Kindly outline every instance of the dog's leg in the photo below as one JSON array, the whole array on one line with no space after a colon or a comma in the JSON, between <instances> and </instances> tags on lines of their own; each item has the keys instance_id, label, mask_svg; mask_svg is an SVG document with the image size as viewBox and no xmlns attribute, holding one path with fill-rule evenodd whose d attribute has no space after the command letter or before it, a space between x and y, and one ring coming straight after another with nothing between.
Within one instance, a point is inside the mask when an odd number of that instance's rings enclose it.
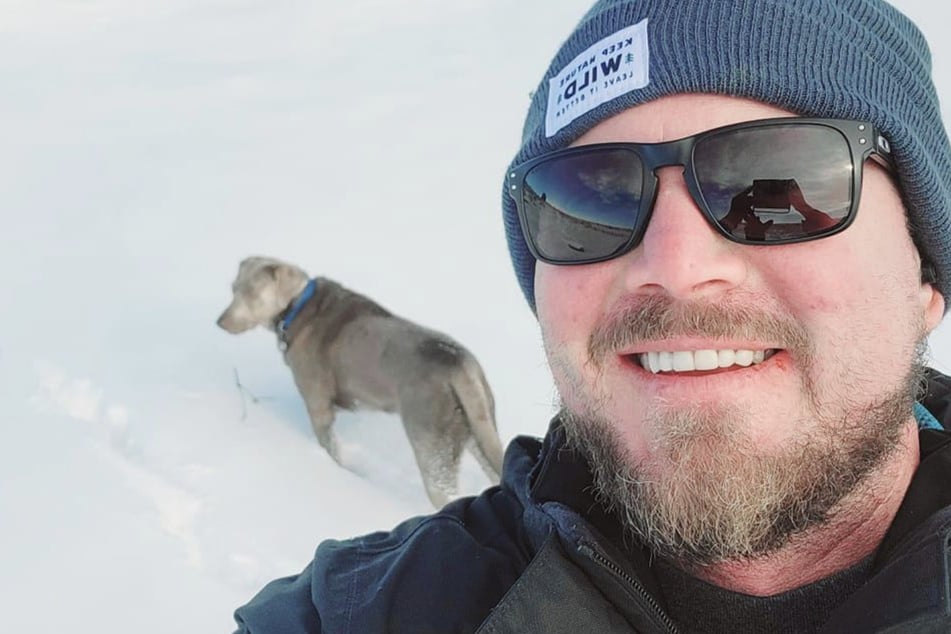
<instances>
[{"instance_id":1,"label":"dog's leg","mask_svg":"<svg viewBox=\"0 0 951 634\"><path fill-rule=\"evenodd\" d=\"M414 452L427 494L434 507L441 508L456 495L459 465L462 453L469 435L464 413L450 390L445 385L433 390L423 389L410 395L404 396L401 414L406 433Z\"/></svg>"},{"instance_id":2,"label":"dog's leg","mask_svg":"<svg viewBox=\"0 0 951 634\"><path fill-rule=\"evenodd\" d=\"M332 404L323 402L319 403L306 402L306 405L313 429L320 445L325 449L335 462L341 464L340 456L336 436L333 432L332 426L334 419L334 410Z\"/></svg>"},{"instance_id":3,"label":"dog's leg","mask_svg":"<svg viewBox=\"0 0 951 634\"><path fill-rule=\"evenodd\" d=\"M434 508L442 508L455 496L457 489L457 478L459 458L462 447L455 451L450 447L434 446L418 439L413 443L413 436L409 436L427 495Z\"/></svg>"},{"instance_id":4,"label":"dog's leg","mask_svg":"<svg viewBox=\"0 0 951 634\"><path fill-rule=\"evenodd\" d=\"M313 430L320 444L337 463L342 465L337 441L332 429L335 416L334 402L335 386L332 375L319 365L315 365L311 356L299 356L288 355L288 363L291 368L294 380L305 403Z\"/></svg>"}]
</instances>

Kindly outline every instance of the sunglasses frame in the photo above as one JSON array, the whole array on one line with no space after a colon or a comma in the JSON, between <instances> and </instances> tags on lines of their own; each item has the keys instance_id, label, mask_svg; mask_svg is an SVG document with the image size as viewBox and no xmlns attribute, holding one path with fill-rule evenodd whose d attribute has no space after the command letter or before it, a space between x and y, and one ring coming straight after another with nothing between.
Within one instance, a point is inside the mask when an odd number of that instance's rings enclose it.
<instances>
[{"instance_id":1,"label":"sunglasses frame","mask_svg":"<svg viewBox=\"0 0 951 634\"><path fill-rule=\"evenodd\" d=\"M688 191L702 214L718 233L734 243L756 246L784 245L819 239L837 234L849 227L853 221L859 206L864 164L870 157L892 174L895 170L889 142L872 123L867 121L823 118L781 117L750 121L715 128L680 139L655 143L615 142L573 146L553 151L519 164L510 171L508 192L515 202L523 237L530 252L536 260L555 265L587 264L609 260L625 254L641 242L654 210L658 185L657 168L682 165ZM796 125L832 128L846 140L852 162L852 187L851 206L843 221L829 230L811 235L779 239L767 242L739 238L720 226L704 197L697 178L694 161L694 152L698 143L707 138L728 132ZM541 164L564 157L617 149L632 151L639 157L643 165L643 177L640 207L637 212L644 220L634 227L628 240L619 248L607 255L575 260L554 260L544 256L539 252L529 231L522 196L526 178L532 169Z\"/></svg>"}]
</instances>

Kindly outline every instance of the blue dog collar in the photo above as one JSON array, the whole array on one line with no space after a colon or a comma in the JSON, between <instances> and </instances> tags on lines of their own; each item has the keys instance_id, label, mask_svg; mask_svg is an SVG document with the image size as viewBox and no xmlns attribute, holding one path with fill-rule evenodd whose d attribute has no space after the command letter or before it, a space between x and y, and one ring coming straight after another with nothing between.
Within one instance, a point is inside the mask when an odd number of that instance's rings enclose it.
<instances>
[{"instance_id":1,"label":"blue dog collar","mask_svg":"<svg viewBox=\"0 0 951 634\"><path fill-rule=\"evenodd\" d=\"M301 293L295 300L283 318L278 323L276 328L279 339L279 346L282 351L286 350L289 344L287 333L293 320L299 313L305 304L314 296L316 288L316 279L311 279L307 284Z\"/></svg>"}]
</instances>

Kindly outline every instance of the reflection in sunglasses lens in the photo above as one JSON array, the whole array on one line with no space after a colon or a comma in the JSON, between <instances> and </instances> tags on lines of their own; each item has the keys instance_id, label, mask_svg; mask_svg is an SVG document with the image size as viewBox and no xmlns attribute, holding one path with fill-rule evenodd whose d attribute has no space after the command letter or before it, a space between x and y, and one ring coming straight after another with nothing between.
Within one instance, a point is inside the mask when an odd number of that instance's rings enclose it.
<instances>
[{"instance_id":1,"label":"reflection in sunglasses lens","mask_svg":"<svg viewBox=\"0 0 951 634\"><path fill-rule=\"evenodd\" d=\"M630 150L610 149L563 156L540 164L531 169L525 177L522 200L529 235L541 257L568 262L605 257L615 253L627 244L636 225L643 182L643 169L639 157Z\"/></svg>"},{"instance_id":2,"label":"reflection in sunglasses lens","mask_svg":"<svg viewBox=\"0 0 951 634\"><path fill-rule=\"evenodd\" d=\"M853 174L851 156L847 140L835 129L820 125L783 125L722 132L699 140L694 151L695 172L705 203L720 226L737 239L756 242L771 242L821 235L843 224L851 207Z\"/></svg>"}]
</instances>

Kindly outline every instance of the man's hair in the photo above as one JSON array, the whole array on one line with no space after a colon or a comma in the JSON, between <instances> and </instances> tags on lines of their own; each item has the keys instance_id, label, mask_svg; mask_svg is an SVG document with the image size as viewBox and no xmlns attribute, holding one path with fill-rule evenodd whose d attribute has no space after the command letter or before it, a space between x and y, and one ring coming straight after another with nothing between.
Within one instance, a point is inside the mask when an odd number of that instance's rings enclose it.
<instances>
[{"instance_id":1,"label":"man's hair","mask_svg":"<svg viewBox=\"0 0 951 634\"><path fill-rule=\"evenodd\" d=\"M946 298L951 290L951 152L931 74L931 55L923 35L907 17L882 0L818 0L781 2L774 0L600 0L589 10L558 51L533 95L523 130L521 145L509 168L534 157L567 146L598 123L633 106L677 93L710 93L750 98L808 116L867 120L873 122L890 142L912 237L926 265L922 270ZM503 215L510 254L521 289L534 310L534 259L528 251L506 181L503 186ZM604 62L598 80L605 81L604 71L613 72L611 88L588 94L583 102L578 96L580 79L593 63Z\"/></svg>"}]
</instances>

